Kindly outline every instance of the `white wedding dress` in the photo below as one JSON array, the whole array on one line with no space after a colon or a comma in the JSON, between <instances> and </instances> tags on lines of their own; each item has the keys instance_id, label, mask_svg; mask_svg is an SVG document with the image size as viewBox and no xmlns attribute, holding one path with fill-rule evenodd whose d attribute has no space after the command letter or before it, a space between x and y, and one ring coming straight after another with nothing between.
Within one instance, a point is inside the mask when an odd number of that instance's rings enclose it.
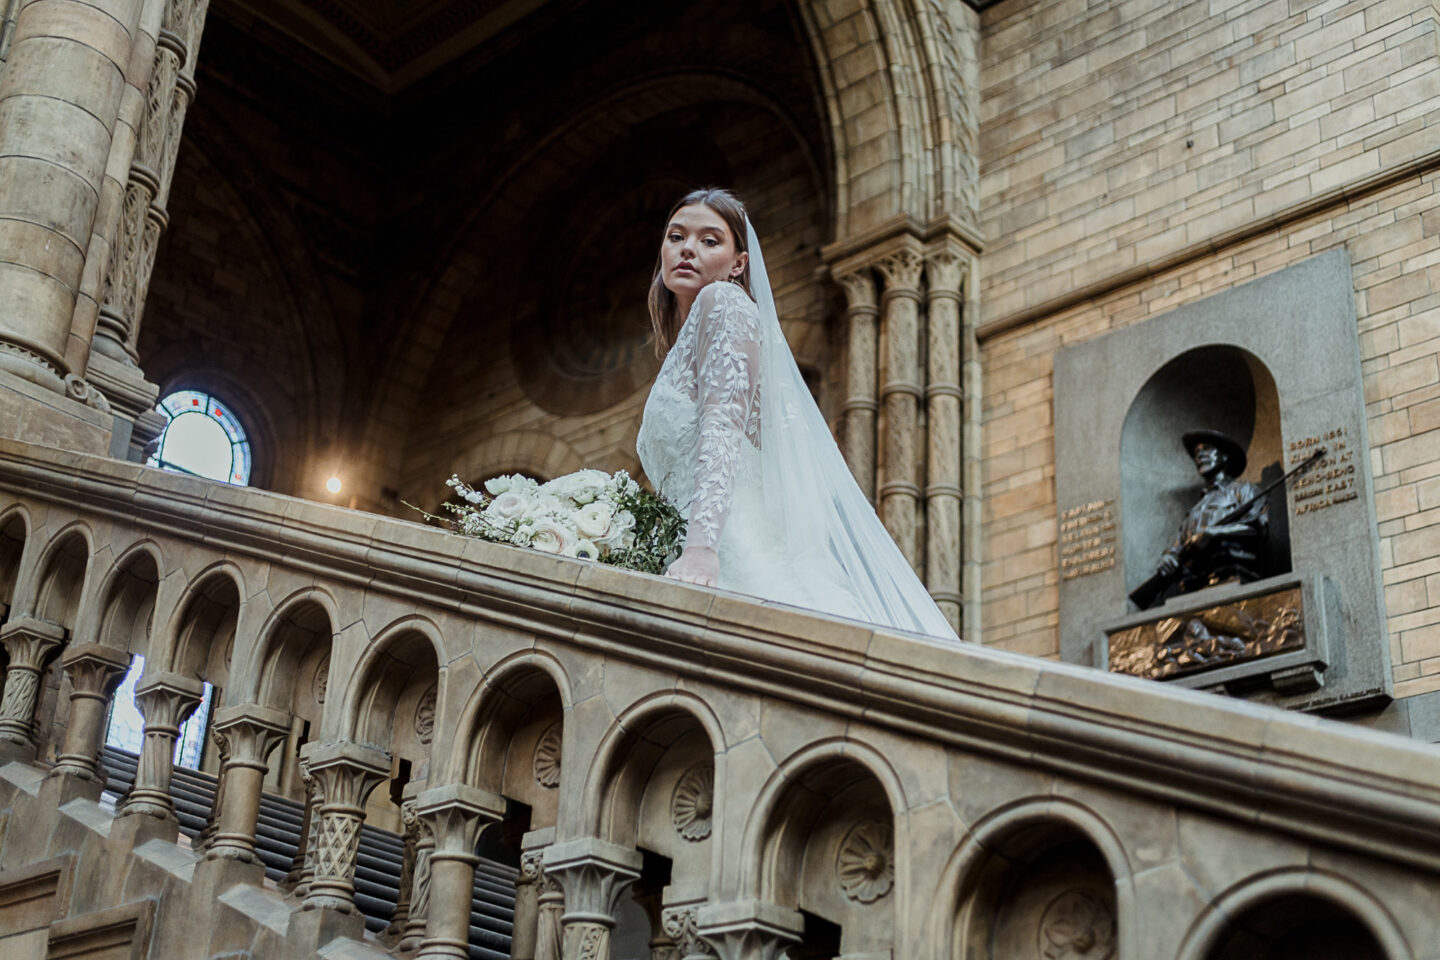
<instances>
[{"instance_id":1,"label":"white wedding dress","mask_svg":"<svg viewBox=\"0 0 1440 960\"><path fill-rule=\"evenodd\" d=\"M636 453L651 483L688 518L687 544L713 547L719 556L719 588L808 609L953 640L957 637L859 490L800 374L781 331L753 227L749 236L751 283L756 301L734 282L716 282L701 290L664 361L646 403Z\"/></svg>"}]
</instances>

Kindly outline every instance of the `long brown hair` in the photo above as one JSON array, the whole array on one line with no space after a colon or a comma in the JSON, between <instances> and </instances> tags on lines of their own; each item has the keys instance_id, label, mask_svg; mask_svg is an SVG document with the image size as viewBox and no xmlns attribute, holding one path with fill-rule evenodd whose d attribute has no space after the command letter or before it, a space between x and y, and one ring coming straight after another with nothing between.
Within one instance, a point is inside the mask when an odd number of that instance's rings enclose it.
<instances>
[{"instance_id":1,"label":"long brown hair","mask_svg":"<svg viewBox=\"0 0 1440 960\"><path fill-rule=\"evenodd\" d=\"M746 211L743 202L726 188L705 187L689 192L673 206L666 218L666 229L677 212L687 206L699 204L707 206L719 214L734 239L736 252L748 252ZM657 262L648 294L648 306L654 334L656 356L663 358L674 343L685 318L678 315L678 301L676 295L665 286L663 280L663 258L657 255ZM740 284L751 298L749 266L748 261L739 278Z\"/></svg>"}]
</instances>

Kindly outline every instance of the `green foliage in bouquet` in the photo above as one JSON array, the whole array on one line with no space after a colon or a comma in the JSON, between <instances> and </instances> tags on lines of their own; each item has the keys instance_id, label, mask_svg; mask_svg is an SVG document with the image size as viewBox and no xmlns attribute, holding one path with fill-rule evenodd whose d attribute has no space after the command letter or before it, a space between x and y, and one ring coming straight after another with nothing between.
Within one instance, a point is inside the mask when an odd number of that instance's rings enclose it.
<instances>
[{"instance_id":1,"label":"green foliage in bouquet","mask_svg":"<svg viewBox=\"0 0 1440 960\"><path fill-rule=\"evenodd\" d=\"M595 470L582 470L542 484L518 474L487 480L481 492L454 476L447 482L461 497L460 502L446 501L443 506L454 519L439 517L414 507L420 513L462 535L539 550L543 552L598 561L645 573L662 573L679 555L683 542L685 522L674 505L657 494L644 489L623 470L611 475Z\"/></svg>"}]
</instances>

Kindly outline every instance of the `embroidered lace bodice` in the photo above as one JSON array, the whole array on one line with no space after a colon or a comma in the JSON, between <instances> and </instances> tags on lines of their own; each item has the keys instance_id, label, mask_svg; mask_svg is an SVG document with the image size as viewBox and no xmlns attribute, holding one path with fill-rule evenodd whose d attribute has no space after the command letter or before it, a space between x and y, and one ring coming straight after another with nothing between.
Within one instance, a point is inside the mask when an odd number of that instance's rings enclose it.
<instances>
[{"instance_id":1,"label":"embroidered lace bodice","mask_svg":"<svg viewBox=\"0 0 1440 960\"><path fill-rule=\"evenodd\" d=\"M661 494L672 500L688 519L686 545L717 548L740 486L759 483L758 451L760 446L759 324L757 306L739 285L716 281L700 292L662 365L645 406L636 449L645 473Z\"/></svg>"}]
</instances>

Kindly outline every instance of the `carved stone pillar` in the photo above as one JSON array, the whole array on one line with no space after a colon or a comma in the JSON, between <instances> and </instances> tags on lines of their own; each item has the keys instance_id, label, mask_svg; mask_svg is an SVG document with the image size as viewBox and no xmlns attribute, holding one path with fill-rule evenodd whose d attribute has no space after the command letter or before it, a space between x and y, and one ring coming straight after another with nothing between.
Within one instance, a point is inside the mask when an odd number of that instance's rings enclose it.
<instances>
[{"instance_id":1,"label":"carved stone pillar","mask_svg":"<svg viewBox=\"0 0 1440 960\"><path fill-rule=\"evenodd\" d=\"M276 746L285 741L290 729L289 716L286 712L251 704L241 704L222 709L216 713L213 727L216 740L226 743L228 756L219 774L226 787L216 805L216 830L206 850L206 860L230 859L248 863L259 862L255 850L255 837L264 778L268 770L267 759Z\"/></svg>"},{"instance_id":2,"label":"carved stone pillar","mask_svg":"<svg viewBox=\"0 0 1440 960\"><path fill-rule=\"evenodd\" d=\"M923 261L918 251L907 247L875 263L886 282L882 302L884 318L885 366L880 396L885 415L883 462L884 482L879 491L883 522L906 559L917 572L922 571L920 511L920 464L919 405L922 394L920 358L920 308Z\"/></svg>"},{"instance_id":3,"label":"carved stone pillar","mask_svg":"<svg viewBox=\"0 0 1440 960\"><path fill-rule=\"evenodd\" d=\"M0 630L0 641L5 647L9 658L3 694L0 700L0 740L13 746L22 754L33 754L34 744L32 726L38 700L41 678L48 660L64 641L65 630L58 625L28 617L16 617L7 622Z\"/></svg>"},{"instance_id":4,"label":"carved stone pillar","mask_svg":"<svg viewBox=\"0 0 1440 960\"><path fill-rule=\"evenodd\" d=\"M163 428L165 419L152 410L159 388L145 380L135 363L139 329L159 241L168 222L167 204L186 113L195 93L194 71L208 0L164 0L163 16L154 45L154 58L147 80L142 109L134 121L137 125L115 232L96 295L100 304L95 332L92 377L108 393L125 419L132 421L131 456L136 459Z\"/></svg>"},{"instance_id":5,"label":"carved stone pillar","mask_svg":"<svg viewBox=\"0 0 1440 960\"><path fill-rule=\"evenodd\" d=\"M165 820L175 820L174 805L170 792L175 744L181 726L203 699L202 681L171 672L146 672L136 683L135 702L145 720L143 740L134 784L119 808L118 816L143 815Z\"/></svg>"},{"instance_id":6,"label":"carved stone pillar","mask_svg":"<svg viewBox=\"0 0 1440 960\"><path fill-rule=\"evenodd\" d=\"M68 365L73 318L115 125L143 0L97 0L85 3L25 3L19 11L0 86L0 180L7 188L0 197L0 244L5 250L0 276L0 368L60 393L66 392L66 378L84 372Z\"/></svg>"},{"instance_id":7,"label":"carved stone pillar","mask_svg":"<svg viewBox=\"0 0 1440 960\"><path fill-rule=\"evenodd\" d=\"M962 421L961 357L961 285L963 264L959 252L947 246L931 252L927 259L928 299L928 325L926 403L927 471L925 493L926 540L925 585L954 630L960 631L962 604L960 576L961 554L961 455Z\"/></svg>"},{"instance_id":8,"label":"carved stone pillar","mask_svg":"<svg viewBox=\"0 0 1440 960\"><path fill-rule=\"evenodd\" d=\"M690 903L668 906L662 912L662 930L674 945L674 960L714 960L718 955L716 948L701 935L699 929L699 916L703 903Z\"/></svg>"},{"instance_id":9,"label":"carved stone pillar","mask_svg":"<svg viewBox=\"0 0 1440 960\"><path fill-rule=\"evenodd\" d=\"M427 960L438 958L457 958L465 960L470 956L468 934L477 857L474 853L482 828L504 818L505 800L500 796L467 785L445 785L422 791L417 798L416 807L419 818L429 825L434 841L434 850L430 859L431 882L426 935L418 956Z\"/></svg>"},{"instance_id":10,"label":"carved stone pillar","mask_svg":"<svg viewBox=\"0 0 1440 960\"><path fill-rule=\"evenodd\" d=\"M958 634L968 642L981 643L982 563L982 419L981 364L976 330L980 313L979 284L980 258L969 258L963 285L965 300L961 329L963 406L962 465L962 517L961 526L962 562L963 628Z\"/></svg>"},{"instance_id":11,"label":"carved stone pillar","mask_svg":"<svg viewBox=\"0 0 1440 960\"><path fill-rule=\"evenodd\" d=\"M311 743L302 748L309 775L316 781L320 796L318 829L314 835L314 875L302 906L305 911L330 909L347 914L356 912L354 901L354 875L365 802L372 791L390 775L390 757L385 752L350 742L342 741L322 744Z\"/></svg>"},{"instance_id":12,"label":"carved stone pillar","mask_svg":"<svg viewBox=\"0 0 1440 960\"><path fill-rule=\"evenodd\" d=\"M194 849L200 854L208 850L219 830L220 814L224 807L224 797L226 790L227 778L222 775L217 780L217 786L212 802L211 812L194 843ZM216 746L221 772L229 761L231 742L229 738L219 734L212 726L208 733Z\"/></svg>"},{"instance_id":13,"label":"carved stone pillar","mask_svg":"<svg viewBox=\"0 0 1440 960\"><path fill-rule=\"evenodd\" d=\"M614 913L620 897L627 887L639 877L642 860L640 853L634 849L593 838L585 838L554 844L546 850L544 861L546 873L558 881L564 893L565 910L563 918L563 960L607 960L610 956L610 935L615 923Z\"/></svg>"},{"instance_id":14,"label":"carved stone pillar","mask_svg":"<svg viewBox=\"0 0 1440 960\"><path fill-rule=\"evenodd\" d=\"M103 776L99 771L98 759L110 700L129 667L130 657L128 653L96 643L72 644L61 661L72 685L70 714L63 745L50 776L71 776L86 780L103 782Z\"/></svg>"},{"instance_id":15,"label":"carved stone pillar","mask_svg":"<svg viewBox=\"0 0 1440 960\"><path fill-rule=\"evenodd\" d=\"M414 832L415 846L408 911L398 948L402 953L418 950L424 940L428 919L432 885L431 859L435 848L435 838L429 822L419 817L416 804L412 802L407 813L402 806L402 817L407 817L406 826Z\"/></svg>"},{"instance_id":16,"label":"carved stone pillar","mask_svg":"<svg viewBox=\"0 0 1440 960\"><path fill-rule=\"evenodd\" d=\"M557 878L541 870L537 903L538 916L534 960L563 960L563 920L565 901L564 892Z\"/></svg>"},{"instance_id":17,"label":"carved stone pillar","mask_svg":"<svg viewBox=\"0 0 1440 960\"><path fill-rule=\"evenodd\" d=\"M845 457L862 491L873 505L875 501L875 442L877 401L876 386L878 380L877 357L877 329L878 311L874 278L868 269L862 268L836 278L846 292L847 304L846 319L848 338L847 397L844 408L845 424Z\"/></svg>"},{"instance_id":18,"label":"carved stone pillar","mask_svg":"<svg viewBox=\"0 0 1440 960\"><path fill-rule=\"evenodd\" d=\"M299 762L300 775L306 798L303 812L299 841L291 869L280 885L281 889L286 889L297 898L303 899L307 894L314 875L314 853L319 823L318 809L319 803L318 784L309 772L307 761L302 757Z\"/></svg>"},{"instance_id":19,"label":"carved stone pillar","mask_svg":"<svg viewBox=\"0 0 1440 960\"><path fill-rule=\"evenodd\" d=\"M414 882L415 855L419 829L414 796L402 800L400 808L402 826L403 848L401 870L397 887L397 900L391 921L385 931L387 936L398 937L404 933L409 918Z\"/></svg>"},{"instance_id":20,"label":"carved stone pillar","mask_svg":"<svg viewBox=\"0 0 1440 960\"><path fill-rule=\"evenodd\" d=\"M522 850L520 866L516 881L516 892L511 947L511 960L535 960L539 904L543 875L543 848Z\"/></svg>"},{"instance_id":21,"label":"carved stone pillar","mask_svg":"<svg viewBox=\"0 0 1440 960\"><path fill-rule=\"evenodd\" d=\"M720 960L777 960L789 946L800 941L804 923L798 911L763 901L743 901L708 905L700 908L697 921L699 935L713 946Z\"/></svg>"}]
</instances>

